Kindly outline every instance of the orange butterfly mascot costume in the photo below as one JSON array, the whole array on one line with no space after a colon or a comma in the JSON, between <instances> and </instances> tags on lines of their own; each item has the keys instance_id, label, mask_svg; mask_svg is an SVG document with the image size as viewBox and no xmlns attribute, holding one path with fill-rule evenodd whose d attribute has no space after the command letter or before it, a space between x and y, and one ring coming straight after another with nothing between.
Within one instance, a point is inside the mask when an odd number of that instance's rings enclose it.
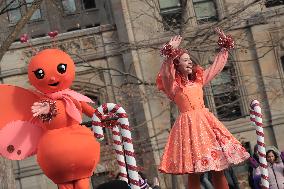
<instances>
[{"instance_id":1,"label":"orange butterfly mascot costume","mask_svg":"<svg viewBox=\"0 0 284 189\"><path fill-rule=\"evenodd\" d=\"M58 185L59 189L89 189L89 178L92 174L99 160L100 152L100 146L89 129L79 124L82 122L82 112L91 117L95 111L89 104L93 101L85 96L69 89L75 77L75 64L69 55L58 49L46 49L33 56L28 66L28 77L30 82L38 91L29 90L15 86L7 85L0 85L0 155L13 160L20 160L36 154L38 163L45 175Z\"/></svg>"}]
</instances>

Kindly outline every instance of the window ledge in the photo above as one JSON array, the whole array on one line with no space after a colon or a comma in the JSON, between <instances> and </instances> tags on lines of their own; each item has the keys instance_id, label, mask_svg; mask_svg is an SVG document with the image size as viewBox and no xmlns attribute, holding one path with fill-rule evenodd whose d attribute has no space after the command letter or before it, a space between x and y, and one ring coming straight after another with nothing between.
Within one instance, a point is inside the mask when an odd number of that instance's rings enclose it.
<instances>
[{"instance_id":1,"label":"window ledge","mask_svg":"<svg viewBox=\"0 0 284 189\"><path fill-rule=\"evenodd\" d=\"M82 12L88 12L99 11L99 8L93 8L89 9L83 9Z\"/></svg>"},{"instance_id":2,"label":"window ledge","mask_svg":"<svg viewBox=\"0 0 284 189\"><path fill-rule=\"evenodd\" d=\"M83 10L85 9L78 11L80 10L77 11L68 13L67 11L67 13L63 13L63 15L61 16L66 17L70 17L79 15L84 13L93 12L99 11L99 9L98 8L94 8L92 9L87 9Z\"/></svg>"},{"instance_id":3,"label":"window ledge","mask_svg":"<svg viewBox=\"0 0 284 189\"><path fill-rule=\"evenodd\" d=\"M39 22L45 21L42 17L41 19L37 19L28 21L27 24L35 24ZM14 26L18 23L10 23L9 22L8 27L16 27Z\"/></svg>"},{"instance_id":4,"label":"window ledge","mask_svg":"<svg viewBox=\"0 0 284 189\"><path fill-rule=\"evenodd\" d=\"M198 25L202 25L205 24L218 22L218 18L216 17L203 17L205 18L201 18L197 19L197 21Z\"/></svg>"},{"instance_id":5,"label":"window ledge","mask_svg":"<svg viewBox=\"0 0 284 189\"><path fill-rule=\"evenodd\" d=\"M28 24L36 24L40 22L43 22L45 20L42 18L38 19L36 19L28 21Z\"/></svg>"},{"instance_id":6,"label":"window ledge","mask_svg":"<svg viewBox=\"0 0 284 189\"><path fill-rule=\"evenodd\" d=\"M175 7L171 8L163 9L160 10L160 14L164 15L169 14L181 12L181 7Z\"/></svg>"},{"instance_id":7,"label":"window ledge","mask_svg":"<svg viewBox=\"0 0 284 189\"><path fill-rule=\"evenodd\" d=\"M80 11L76 11L74 12L63 12L63 15L61 16L65 17L69 17L74 16L80 14Z\"/></svg>"}]
</instances>

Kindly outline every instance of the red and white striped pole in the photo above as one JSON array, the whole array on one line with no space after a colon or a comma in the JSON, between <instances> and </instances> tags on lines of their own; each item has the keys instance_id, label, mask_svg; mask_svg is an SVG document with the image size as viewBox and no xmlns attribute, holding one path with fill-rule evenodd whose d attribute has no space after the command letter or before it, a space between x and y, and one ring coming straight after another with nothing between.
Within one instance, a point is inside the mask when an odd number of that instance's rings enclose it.
<instances>
[{"instance_id":1,"label":"red and white striped pole","mask_svg":"<svg viewBox=\"0 0 284 189\"><path fill-rule=\"evenodd\" d=\"M262 121L262 116L260 104L257 100L253 100L251 103L250 107L251 107L250 115L250 119L252 123L253 127L254 125L256 129L257 139L257 146L259 158L261 175L261 184L263 189L269 189L268 174L267 164L266 155L265 145L264 138L263 126Z\"/></svg>"},{"instance_id":2,"label":"red and white striped pole","mask_svg":"<svg viewBox=\"0 0 284 189\"><path fill-rule=\"evenodd\" d=\"M124 181L128 182L127 171L128 169L129 182L131 186L131 189L140 189L138 172L137 171L136 161L134 156L134 152L131 134L129 124L128 117L124 109L120 106L116 104L110 103L105 103L96 109L96 111L92 119L92 127L95 135L98 140L104 140L103 130L102 129L103 125L101 121L106 117L111 117L113 116L118 117L116 124L111 127L113 139L113 145L116 155L117 161L119 165L120 171L120 175Z\"/></svg>"}]
</instances>

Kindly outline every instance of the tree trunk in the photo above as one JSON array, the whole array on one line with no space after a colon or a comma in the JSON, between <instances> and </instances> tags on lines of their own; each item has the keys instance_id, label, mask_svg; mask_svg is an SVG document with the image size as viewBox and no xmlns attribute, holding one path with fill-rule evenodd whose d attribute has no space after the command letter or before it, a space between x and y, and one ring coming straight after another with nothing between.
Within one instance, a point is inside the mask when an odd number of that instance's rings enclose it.
<instances>
[{"instance_id":1,"label":"tree trunk","mask_svg":"<svg viewBox=\"0 0 284 189\"><path fill-rule=\"evenodd\" d=\"M16 189L16 186L13 171L12 165L12 161L4 158L3 159L0 155L0 189Z\"/></svg>"},{"instance_id":2,"label":"tree trunk","mask_svg":"<svg viewBox=\"0 0 284 189\"><path fill-rule=\"evenodd\" d=\"M0 49L0 63L5 53L18 36L23 28L30 19L33 14L40 6L43 1L44 0L35 0L24 16L22 17L16 25L14 29L8 36L5 41L1 44ZM0 156L0 189L16 189L16 186L13 172L12 163L10 160L5 159ZM0 68L0 74L1 72L1 66Z\"/></svg>"}]
</instances>

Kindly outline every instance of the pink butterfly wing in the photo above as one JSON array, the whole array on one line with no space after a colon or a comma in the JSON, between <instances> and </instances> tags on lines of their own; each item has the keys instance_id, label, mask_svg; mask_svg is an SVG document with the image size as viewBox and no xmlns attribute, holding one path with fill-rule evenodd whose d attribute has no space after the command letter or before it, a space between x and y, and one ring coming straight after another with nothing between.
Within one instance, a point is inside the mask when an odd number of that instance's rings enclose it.
<instances>
[{"instance_id":1,"label":"pink butterfly wing","mask_svg":"<svg viewBox=\"0 0 284 189\"><path fill-rule=\"evenodd\" d=\"M28 157L35 154L37 149L37 145L43 133L43 131L39 124L41 123L35 121L31 122L33 118L31 110L31 107L34 102L39 101L39 96L32 92L28 90L19 87L7 85L0 85L0 150L0 154L5 157L9 159L16 160L20 160Z\"/></svg>"},{"instance_id":2,"label":"pink butterfly wing","mask_svg":"<svg viewBox=\"0 0 284 189\"><path fill-rule=\"evenodd\" d=\"M30 122L18 120L19 121L13 121L9 123L3 128L0 131L0 154L5 157L12 160L21 160L33 155L36 154L38 141L39 141L42 135L43 131L40 127L35 125Z\"/></svg>"}]
</instances>

